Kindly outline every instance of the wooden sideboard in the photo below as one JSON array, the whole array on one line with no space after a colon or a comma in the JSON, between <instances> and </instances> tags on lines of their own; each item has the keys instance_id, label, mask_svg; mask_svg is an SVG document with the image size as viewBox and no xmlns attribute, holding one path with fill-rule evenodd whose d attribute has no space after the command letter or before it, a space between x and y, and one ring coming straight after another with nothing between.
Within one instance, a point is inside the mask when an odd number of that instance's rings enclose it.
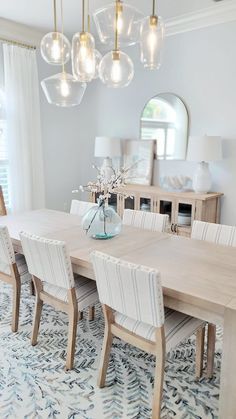
<instances>
[{"instance_id":1,"label":"wooden sideboard","mask_svg":"<svg viewBox=\"0 0 236 419\"><path fill-rule=\"evenodd\" d=\"M191 236L191 229L193 221L197 220L215 223L220 223L220 199L223 194L219 193L198 194L193 192L169 192L155 186L131 185L126 185L123 189L118 189L116 194L112 194L109 204L115 207L120 216L122 217L124 209L131 209L155 212L169 215L170 219L169 232L180 235L187 236ZM92 201L96 202L97 197L96 194L92 194Z\"/></svg>"}]
</instances>

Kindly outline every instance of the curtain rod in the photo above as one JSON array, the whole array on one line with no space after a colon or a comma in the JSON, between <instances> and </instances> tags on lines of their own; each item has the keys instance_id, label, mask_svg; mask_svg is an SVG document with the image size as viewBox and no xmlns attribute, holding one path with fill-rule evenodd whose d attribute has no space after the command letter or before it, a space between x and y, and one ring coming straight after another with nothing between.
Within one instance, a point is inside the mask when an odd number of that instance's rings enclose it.
<instances>
[{"instance_id":1,"label":"curtain rod","mask_svg":"<svg viewBox=\"0 0 236 419\"><path fill-rule=\"evenodd\" d=\"M36 46L31 45L16 41L7 39L2 37L0 37L0 42L5 43L6 43L19 46L24 48L31 49L35 50L36 48Z\"/></svg>"}]
</instances>

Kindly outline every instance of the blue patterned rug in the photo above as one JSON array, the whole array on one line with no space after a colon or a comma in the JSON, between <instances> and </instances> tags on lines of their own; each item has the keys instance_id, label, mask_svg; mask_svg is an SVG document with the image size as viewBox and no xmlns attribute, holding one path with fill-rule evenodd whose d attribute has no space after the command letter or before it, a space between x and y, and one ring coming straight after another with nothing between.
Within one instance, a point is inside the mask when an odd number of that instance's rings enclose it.
<instances>
[{"instance_id":1,"label":"blue patterned rug","mask_svg":"<svg viewBox=\"0 0 236 419\"><path fill-rule=\"evenodd\" d=\"M67 340L67 317L64 313L55 311L49 306L44 306L38 344L35 348L30 345L34 299L29 294L28 285L23 286L19 333L12 334L10 330L11 308L11 288L4 284L0 284L0 419L44 419L48 418L63 419L141 419L150 418L150 411L155 358L116 339L113 345L107 378L107 387L101 390L96 385L98 364L103 334L103 319L100 306L96 306L96 320L88 323L86 312L78 327L77 346L74 371L64 372ZM166 362L162 419L217 419L221 350L221 331L218 335L214 377L211 381L204 378L199 382L195 381L194 372L194 361L195 353L194 336L169 354Z\"/></svg>"}]
</instances>

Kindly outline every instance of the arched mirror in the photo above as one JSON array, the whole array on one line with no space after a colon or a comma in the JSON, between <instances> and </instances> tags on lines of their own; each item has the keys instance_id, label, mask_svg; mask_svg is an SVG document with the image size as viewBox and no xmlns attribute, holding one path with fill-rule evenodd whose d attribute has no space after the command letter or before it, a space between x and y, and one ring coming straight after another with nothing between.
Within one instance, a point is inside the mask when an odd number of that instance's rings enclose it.
<instances>
[{"instance_id":1,"label":"arched mirror","mask_svg":"<svg viewBox=\"0 0 236 419\"><path fill-rule=\"evenodd\" d=\"M141 140L149 139L156 139L156 158L164 160L184 160L186 156L188 137L188 126L189 122L188 113L185 105L181 99L175 95L170 93L163 93L154 97L148 101L144 108L141 117L140 130Z\"/></svg>"}]
</instances>

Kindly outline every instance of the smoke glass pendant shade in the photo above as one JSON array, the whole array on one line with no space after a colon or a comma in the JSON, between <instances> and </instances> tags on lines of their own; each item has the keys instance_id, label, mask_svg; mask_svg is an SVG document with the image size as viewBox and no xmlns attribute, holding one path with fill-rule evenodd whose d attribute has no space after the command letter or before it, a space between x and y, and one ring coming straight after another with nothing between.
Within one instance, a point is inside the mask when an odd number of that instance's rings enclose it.
<instances>
[{"instance_id":1,"label":"smoke glass pendant shade","mask_svg":"<svg viewBox=\"0 0 236 419\"><path fill-rule=\"evenodd\" d=\"M72 68L73 74L75 78L82 82L90 82L94 77L96 68L95 49L95 42L93 37L90 33L86 32L80 32L82 33L77 33L73 36L72 45Z\"/></svg>"},{"instance_id":2,"label":"smoke glass pendant shade","mask_svg":"<svg viewBox=\"0 0 236 419\"><path fill-rule=\"evenodd\" d=\"M109 87L116 88L120 88L128 86L132 80L134 75L134 66L132 61L129 56L125 53L120 51L111 51L106 54L102 59L99 66L99 76L103 83Z\"/></svg>"},{"instance_id":3,"label":"smoke glass pendant shade","mask_svg":"<svg viewBox=\"0 0 236 419\"><path fill-rule=\"evenodd\" d=\"M141 26L140 39L141 57L141 61L144 65L144 67L151 70L155 69L159 69L161 65L161 57L165 30L164 23L161 17L153 16L149 16L144 19Z\"/></svg>"},{"instance_id":4,"label":"smoke glass pendant shade","mask_svg":"<svg viewBox=\"0 0 236 419\"><path fill-rule=\"evenodd\" d=\"M144 17L144 15L134 7L125 3L121 2L119 3L118 24L118 29L119 43L120 47L128 46L133 45L139 41L140 35L140 31L141 23ZM114 44L114 35L116 24L116 4L114 3L102 8L97 10L93 15L94 20L99 37L101 42L110 46Z\"/></svg>"},{"instance_id":5,"label":"smoke glass pendant shade","mask_svg":"<svg viewBox=\"0 0 236 419\"><path fill-rule=\"evenodd\" d=\"M93 78L96 79L99 77L99 66L102 59L102 55L99 51L95 49L95 73Z\"/></svg>"},{"instance_id":6,"label":"smoke glass pendant shade","mask_svg":"<svg viewBox=\"0 0 236 419\"><path fill-rule=\"evenodd\" d=\"M81 103L84 93L86 89L86 84L82 83L75 79L72 75L65 72L57 74L43 80L41 83L42 88L49 103L57 106L64 107L70 107L78 105Z\"/></svg>"},{"instance_id":7,"label":"smoke glass pendant shade","mask_svg":"<svg viewBox=\"0 0 236 419\"><path fill-rule=\"evenodd\" d=\"M42 38L40 47L41 49L41 54L43 58L48 64L55 65L61 65L65 64L69 61L71 53L71 45L69 41L62 33L58 32L49 32Z\"/></svg>"}]
</instances>

